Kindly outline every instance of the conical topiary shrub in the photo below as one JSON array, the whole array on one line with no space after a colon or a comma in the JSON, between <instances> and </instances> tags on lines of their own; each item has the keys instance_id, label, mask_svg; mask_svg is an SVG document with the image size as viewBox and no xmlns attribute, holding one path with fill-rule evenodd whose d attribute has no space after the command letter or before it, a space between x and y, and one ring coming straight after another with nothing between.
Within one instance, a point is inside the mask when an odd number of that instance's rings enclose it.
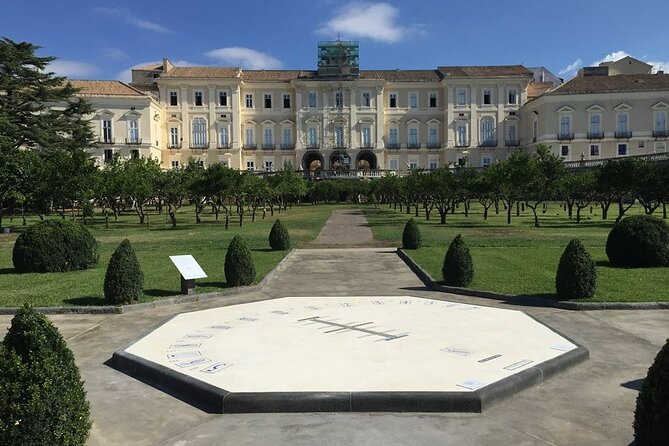
<instances>
[{"instance_id":1,"label":"conical topiary shrub","mask_svg":"<svg viewBox=\"0 0 669 446\"><path fill-rule=\"evenodd\" d=\"M606 253L612 265L616 266L637 268L638 267L664 267L669 266L669 228L663 220L649 215L637 215L626 217L614 225L608 236L606 246Z\"/></svg>"},{"instance_id":2,"label":"conical topiary shrub","mask_svg":"<svg viewBox=\"0 0 669 446\"><path fill-rule=\"evenodd\" d=\"M574 299L592 297L596 289L597 276L595 263L593 259L582 244L578 239L573 239L568 244L560 259L555 280L557 296L561 299Z\"/></svg>"},{"instance_id":3,"label":"conical topiary shrub","mask_svg":"<svg viewBox=\"0 0 669 446\"><path fill-rule=\"evenodd\" d=\"M225 273L226 281L229 286L239 286L252 284L255 278L256 273L254 264L249 250L241 236L235 235L229 244L225 259Z\"/></svg>"},{"instance_id":4,"label":"conical topiary shrub","mask_svg":"<svg viewBox=\"0 0 669 446\"><path fill-rule=\"evenodd\" d=\"M124 239L112 255L106 272L104 284L104 291L105 299L113 304L125 304L139 300L143 293L143 275L138 260L132 247L128 239Z\"/></svg>"},{"instance_id":5,"label":"conical topiary shrub","mask_svg":"<svg viewBox=\"0 0 669 446\"><path fill-rule=\"evenodd\" d=\"M277 219L273 225L269 234L269 243L272 250L289 250L291 245L290 241L290 237L287 229L280 219Z\"/></svg>"},{"instance_id":6,"label":"conical topiary shrub","mask_svg":"<svg viewBox=\"0 0 669 446\"><path fill-rule=\"evenodd\" d=\"M468 248L461 235L457 235L452 241L446 253L443 264L442 270L443 280L446 285L460 287L467 287L472 281L474 274L474 270L473 261Z\"/></svg>"},{"instance_id":7,"label":"conical topiary shrub","mask_svg":"<svg viewBox=\"0 0 669 446\"><path fill-rule=\"evenodd\" d=\"M669 445L669 338L657 355L641 387L637 400L634 423L635 445L642 446L650 446Z\"/></svg>"},{"instance_id":8,"label":"conical topiary shrub","mask_svg":"<svg viewBox=\"0 0 669 446\"><path fill-rule=\"evenodd\" d=\"M52 445L83 446L87 440L91 426L89 405L81 378L72 354L59 332L46 318L28 306L23 306L12 320L10 328L0 346L0 445Z\"/></svg>"},{"instance_id":9,"label":"conical topiary shrub","mask_svg":"<svg viewBox=\"0 0 669 446\"><path fill-rule=\"evenodd\" d=\"M417 225L414 219L412 217L406 224L403 231L402 237L403 249L416 249L420 248L422 244L422 240L420 230Z\"/></svg>"}]
</instances>

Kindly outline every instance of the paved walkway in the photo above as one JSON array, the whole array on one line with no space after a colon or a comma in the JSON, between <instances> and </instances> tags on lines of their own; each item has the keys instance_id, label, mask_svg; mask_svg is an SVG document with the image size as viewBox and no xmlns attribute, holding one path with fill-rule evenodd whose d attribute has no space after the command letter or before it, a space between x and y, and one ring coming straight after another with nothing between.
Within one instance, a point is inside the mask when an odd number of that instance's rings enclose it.
<instances>
[{"instance_id":1,"label":"paved walkway","mask_svg":"<svg viewBox=\"0 0 669 446\"><path fill-rule=\"evenodd\" d=\"M325 247L368 247L376 245L372 232L362 211L355 209L335 209L313 243L314 246Z\"/></svg>"},{"instance_id":2,"label":"paved walkway","mask_svg":"<svg viewBox=\"0 0 669 446\"><path fill-rule=\"evenodd\" d=\"M582 312L514 306L508 303L427 291L397 256L387 249L341 250L298 250L285 268L263 291L198 303L180 305L119 315L64 315L51 317L68 341L85 380L94 422L89 445L162 445L179 446L212 445L492 445L594 445L623 446L631 443L633 413L638 387L655 355L669 335L669 310L643 311L604 311ZM361 294L410 295L524 310L590 349L589 361L497 405L482 414L316 413L211 415L105 365L113 351L132 342L177 313L291 295L340 295ZM0 328L9 324L10 316L0 316ZM344 226L339 229L345 232L355 230Z\"/></svg>"}]
</instances>

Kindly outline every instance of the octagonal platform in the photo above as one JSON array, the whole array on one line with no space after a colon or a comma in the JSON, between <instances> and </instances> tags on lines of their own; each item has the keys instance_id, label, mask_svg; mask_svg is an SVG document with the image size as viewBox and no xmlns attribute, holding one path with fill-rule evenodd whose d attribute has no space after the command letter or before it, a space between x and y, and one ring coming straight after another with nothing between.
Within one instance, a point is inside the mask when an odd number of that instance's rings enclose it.
<instances>
[{"instance_id":1,"label":"octagonal platform","mask_svg":"<svg viewBox=\"0 0 669 446\"><path fill-rule=\"evenodd\" d=\"M500 400L587 359L587 350L522 312L413 297L366 297L290 297L180 314L128 347L114 353L112 362L115 367L153 385L215 412L415 411L478 412Z\"/></svg>"}]
</instances>

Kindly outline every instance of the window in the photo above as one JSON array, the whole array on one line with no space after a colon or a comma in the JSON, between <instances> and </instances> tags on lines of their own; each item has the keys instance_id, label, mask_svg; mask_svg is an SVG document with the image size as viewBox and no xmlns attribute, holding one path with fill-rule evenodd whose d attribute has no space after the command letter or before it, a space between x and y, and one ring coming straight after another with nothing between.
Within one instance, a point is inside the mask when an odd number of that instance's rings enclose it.
<instances>
[{"instance_id":1,"label":"window","mask_svg":"<svg viewBox=\"0 0 669 446\"><path fill-rule=\"evenodd\" d=\"M178 95L177 91L171 91L169 92L170 102L170 106L177 106L178 104Z\"/></svg>"},{"instance_id":2,"label":"window","mask_svg":"<svg viewBox=\"0 0 669 446\"><path fill-rule=\"evenodd\" d=\"M517 127L515 122L508 122L507 125L507 144L510 145L517 145L518 141L517 134Z\"/></svg>"},{"instance_id":3,"label":"window","mask_svg":"<svg viewBox=\"0 0 669 446\"><path fill-rule=\"evenodd\" d=\"M369 91L365 91L363 92L362 93L362 107L370 107L371 105L371 94Z\"/></svg>"},{"instance_id":4,"label":"window","mask_svg":"<svg viewBox=\"0 0 669 446\"><path fill-rule=\"evenodd\" d=\"M467 93L466 89L462 88L458 89L457 90L457 105L466 105L467 103Z\"/></svg>"},{"instance_id":5,"label":"window","mask_svg":"<svg viewBox=\"0 0 669 446\"><path fill-rule=\"evenodd\" d=\"M226 107L228 106L228 98L227 91L220 91L219 94L219 106Z\"/></svg>"},{"instance_id":6,"label":"window","mask_svg":"<svg viewBox=\"0 0 669 446\"><path fill-rule=\"evenodd\" d=\"M617 155L620 156L626 156L628 153L627 144L625 143L621 144L618 144L617 147Z\"/></svg>"},{"instance_id":7,"label":"window","mask_svg":"<svg viewBox=\"0 0 669 446\"><path fill-rule=\"evenodd\" d=\"M410 108L418 108L418 94L415 92L410 92L408 96L409 109Z\"/></svg>"},{"instance_id":8,"label":"window","mask_svg":"<svg viewBox=\"0 0 669 446\"><path fill-rule=\"evenodd\" d=\"M560 116L560 135L566 136L570 134L571 132L571 124L570 126L571 121L570 116L565 115L561 115L563 116Z\"/></svg>"},{"instance_id":9,"label":"window","mask_svg":"<svg viewBox=\"0 0 669 446\"><path fill-rule=\"evenodd\" d=\"M335 92L335 107L343 107L343 92L339 91Z\"/></svg>"},{"instance_id":10,"label":"window","mask_svg":"<svg viewBox=\"0 0 669 446\"><path fill-rule=\"evenodd\" d=\"M467 124L464 122L458 122L456 126L456 145L462 147L466 146L468 145L467 136Z\"/></svg>"},{"instance_id":11,"label":"window","mask_svg":"<svg viewBox=\"0 0 669 446\"><path fill-rule=\"evenodd\" d=\"M170 147L176 148L180 146L179 131L178 127L171 127L170 130Z\"/></svg>"},{"instance_id":12,"label":"window","mask_svg":"<svg viewBox=\"0 0 669 446\"><path fill-rule=\"evenodd\" d=\"M272 108L272 95L268 93L264 94L264 108Z\"/></svg>"},{"instance_id":13,"label":"window","mask_svg":"<svg viewBox=\"0 0 669 446\"><path fill-rule=\"evenodd\" d=\"M390 159L389 162L389 169L392 170L398 170L398 160L396 159Z\"/></svg>"},{"instance_id":14,"label":"window","mask_svg":"<svg viewBox=\"0 0 669 446\"><path fill-rule=\"evenodd\" d=\"M399 128L393 127L389 129L389 138L388 143L389 147L393 148L397 148L399 146L398 129Z\"/></svg>"},{"instance_id":15,"label":"window","mask_svg":"<svg viewBox=\"0 0 669 446\"><path fill-rule=\"evenodd\" d=\"M248 148L254 148L255 146L254 129L252 128L247 128L245 131L245 147Z\"/></svg>"},{"instance_id":16,"label":"window","mask_svg":"<svg viewBox=\"0 0 669 446\"><path fill-rule=\"evenodd\" d=\"M598 144L590 144L590 156L593 157L599 157L600 155L600 145Z\"/></svg>"},{"instance_id":17,"label":"window","mask_svg":"<svg viewBox=\"0 0 669 446\"><path fill-rule=\"evenodd\" d=\"M207 143L206 130L206 123L204 119L200 118L195 118L192 123L192 148L205 148Z\"/></svg>"},{"instance_id":18,"label":"window","mask_svg":"<svg viewBox=\"0 0 669 446\"><path fill-rule=\"evenodd\" d=\"M177 160L173 160L172 159L171 164L172 169L177 169L179 166L179 161Z\"/></svg>"},{"instance_id":19,"label":"window","mask_svg":"<svg viewBox=\"0 0 669 446\"><path fill-rule=\"evenodd\" d=\"M654 130L657 132L665 132L667 127L667 115L666 111L656 111L655 114L655 119Z\"/></svg>"},{"instance_id":20,"label":"window","mask_svg":"<svg viewBox=\"0 0 669 446\"><path fill-rule=\"evenodd\" d=\"M225 126L220 128L219 136L220 138L219 145L220 143L220 148L228 148L229 144L229 130L227 126Z\"/></svg>"},{"instance_id":21,"label":"window","mask_svg":"<svg viewBox=\"0 0 669 446\"><path fill-rule=\"evenodd\" d=\"M658 153L666 152L666 143L664 142L656 142L655 145L655 152Z\"/></svg>"},{"instance_id":22,"label":"window","mask_svg":"<svg viewBox=\"0 0 669 446\"><path fill-rule=\"evenodd\" d=\"M538 121L535 119L533 122L533 142L536 142L538 138Z\"/></svg>"},{"instance_id":23,"label":"window","mask_svg":"<svg viewBox=\"0 0 669 446\"><path fill-rule=\"evenodd\" d=\"M628 114L626 113L621 113L617 115L617 123L616 128L618 133L622 134L626 134L628 131Z\"/></svg>"},{"instance_id":24,"label":"window","mask_svg":"<svg viewBox=\"0 0 669 446\"><path fill-rule=\"evenodd\" d=\"M307 136L308 142L308 146L312 148L314 148L318 147L318 131L316 127L309 127Z\"/></svg>"},{"instance_id":25,"label":"window","mask_svg":"<svg viewBox=\"0 0 669 446\"><path fill-rule=\"evenodd\" d=\"M201 91L195 91L194 94L194 105L197 106L202 106L203 104L203 92Z\"/></svg>"},{"instance_id":26,"label":"window","mask_svg":"<svg viewBox=\"0 0 669 446\"><path fill-rule=\"evenodd\" d=\"M312 91L309 91L308 94L308 107L313 108L317 107L317 96L316 92Z\"/></svg>"},{"instance_id":27,"label":"window","mask_svg":"<svg viewBox=\"0 0 669 446\"><path fill-rule=\"evenodd\" d=\"M130 151L130 155L131 159L139 159L139 150L137 149L133 149L131 150Z\"/></svg>"},{"instance_id":28,"label":"window","mask_svg":"<svg viewBox=\"0 0 669 446\"><path fill-rule=\"evenodd\" d=\"M438 168L438 164L436 160L429 160L428 168L431 170L435 170Z\"/></svg>"},{"instance_id":29,"label":"window","mask_svg":"<svg viewBox=\"0 0 669 446\"><path fill-rule=\"evenodd\" d=\"M288 109L291 108L291 101L290 94L286 93L284 93L283 96L283 107L284 109Z\"/></svg>"},{"instance_id":30,"label":"window","mask_svg":"<svg viewBox=\"0 0 669 446\"><path fill-rule=\"evenodd\" d=\"M569 158L570 156L570 146L568 145L561 145L561 154L560 152L561 157L565 158Z\"/></svg>"},{"instance_id":31,"label":"window","mask_svg":"<svg viewBox=\"0 0 669 446\"><path fill-rule=\"evenodd\" d=\"M266 128L264 129L263 138L263 147L266 148L274 148L273 135L273 129L271 128Z\"/></svg>"},{"instance_id":32,"label":"window","mask_svg":"<svg viewBox=\"0 0 669 446\"><path fill-rule=\"evenodd\" d=\"M492 103L492 93L490 89L484 89L483 92L483 104L486 105L491 105Z\"/></svg>"},{"instance_id":33,"label":"window","mask_svg":"<svg viewBox=\"0 0 669 446\"><path fill-rule=\"evenodd\" d=\"M254 106L253 98L253 94L246 94L245 97L245 104L246 108L253 108Z\"/></svg>"},{"instance_id":34,"label":"window","mask_svg":"<svg viewBox=\"0 0 669 446\"><path fill-rule=\"evenodd\" d=\"M363 126L361 130L362 136L362 146L367 148L371 147L371 128L368 126Z\"/></svg>"},{"instance_id":35,"label":"window","mask_svg":"<svg viewBox=\"0 0 669 446\"><path fill-rule=\"evenodd\" d=\"M428 130L428 146L432 148L437 147L439 146L438 135L438 129L435 127L430 127Z\"/></svg>"},{"instance_id":36,"label":"window","mask_svg":"<svg viewBox=\"0 0 669 446\"><path fill-rule=\"evenodd\" d=\"M344 143L344 127L342 126L337 126L334 133L335 139L335 147L342 148L345 146Z\"/></svg>"},{"instance_id":37,"label":"window","mask_svg":"<svg viewBox=\"0 0 669 446\"><path fill-rule=\"evenodd\" d=\"M414 158L413 158L408 161L409 167L409 169L417 169L418 167L418 160Z\"/></svg>"},{"instance_id":38,"label":"window","mask_svg":"<svg viewBox=\"0 0 669 446\"><path fill-rule=\"evenodd\" d=\"M389 107L392 108L397 108L397 94L395 93L390 93L389 96Z\"/></svg>"},{"instance_id":39,"label":"window","mask_svg":"<svg viewBox=\"0 0 669 446\"><path fill-rule=\"evenodd\" d=\"M418 134L418 128L414 127L410 127L409 130L409 137L408 142L409 148L417 148L419 147Z\"/></svg>"},{"instance_id":40,"label":"window","mask_svg":"<svg viewBox=\"0 0 669 446\"><path fill-rule=\"evenodd\" d=\"M103 160L104 164L107 164L111 162L113 158L113 150L111 149L105 149L103 153Z\"/></svg>"},{"instance_id":41,"label":"window","mask_svg":"<svg viewBox=\"0 0 669 446\"><path fill-rule=\"evenodd\" d=\"M437 93L433 92L432 91L429 95L429 107L432 108L436 108L437 106Z\"/></svg>"},{"instance_id":42,"label":"window","mask_svg":"<svg viewBox=\"0 0 669 446\"><path fill-rule=\"evenodd\" d=\"M589 130L591 134L596 135L600 133L601 127L600 123L601 121L601 116L598 114L592 114L591 116L590 114L589 125Z\"/></svg>"},{"instance_id":43,"label":"window","mask_svg":"<svg viewBox=\"0 0 669 446\"><path fill-rule=\"evenodd\" d=\"M254 161L247 161L246 166L246 170L249 171L254 171L255 169Z\"/></svg>"},{"instance_id":44,"label":"window","mask_svg":"<svg viewBox=\"0 0 669 446\"><path fill-rule=\"evenodd\" d=\"M508 91L508 104L517 104L517 89L515 88L510 88Z\"/></svg>"},{"instance_id":45,"label":"window","mask_svg":"<svg viewBox=\"0 0 669 446\"><path fill-rule=\"evenodd\" d=\"M282 144L283 148L292 148L292 132L291 128L283 128L282 133Z\"/></svg>"},{"instance_id":46,"label":"window","mask_svg":"<svg viewBox=\"0 0 669 446\"><path fill-rule=\"evenodd\" d=\"M108 143L113 143L112 134L112 123L111 119L104 119L102 122L103 138L103 142Z\"/></svg>"},{"instance_id":47,"label":"window","mask_svg":"<svg viewBox=\"0 0 669 446\"><path fill-rule=\"evenodd\" d=\"M487 168L485 167L490 167L492 163L492 157L489 155L483 155L481 161L481 163L482 167Z\"/></svg>"},{"instance_id":48,"label":"window","mask_svg":"<svg viewBox=\"0 0 669 446\"><path fill-rule=\"evenodd\" d=\"M139 136L138 121L133 119L128 121L128 143L134 144L139 143Z\"/></svg>"},{"instance_id":49,"label":"window","mask_svg":"<svg viewBox=\"0 0 669 446\"><path fill-rule=\"evenodd\" d=\"M273 161L267 160L265 161L264 162L264 167L265 171L269 171L268 172L273 170Z\"/></svg>"},{"instance_id":50,"label":"window","mask_svg":"<svg viewBox=\"0 0 669 446\"><path fill-rule=\"evenodd\" d=\"M495 144L495 123L493 117L485 117L481 119L481 143L488 144Z\"/></svg>"}]
</instances>

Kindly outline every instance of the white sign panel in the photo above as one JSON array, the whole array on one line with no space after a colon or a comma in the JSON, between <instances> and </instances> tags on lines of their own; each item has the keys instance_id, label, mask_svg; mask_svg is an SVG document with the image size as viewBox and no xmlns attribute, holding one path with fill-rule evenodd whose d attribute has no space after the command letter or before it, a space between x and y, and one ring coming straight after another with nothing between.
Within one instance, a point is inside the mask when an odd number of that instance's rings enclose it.
<instances>
[{"instance_id":1,"label":"white sign panel","mask_svg":"<svg viewBox=\"0 0 669 446\"><path fill-rule=\"evenodd\" d=\"M183 278L187 280L204 278L208 277L193 257L192 255L179 255L177 256L170 256L171 261L172 261L179 271Z\"/></svg>"}]
</instances>

